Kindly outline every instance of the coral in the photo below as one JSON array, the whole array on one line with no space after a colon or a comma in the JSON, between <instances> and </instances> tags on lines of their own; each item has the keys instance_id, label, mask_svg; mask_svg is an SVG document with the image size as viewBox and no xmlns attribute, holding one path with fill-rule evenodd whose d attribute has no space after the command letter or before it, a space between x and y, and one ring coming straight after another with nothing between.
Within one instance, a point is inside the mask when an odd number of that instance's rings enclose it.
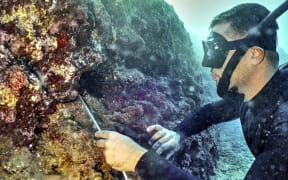
<instances>
[{"instance_id":1,"label":"coral","mask_svg":"<svg viewBox=\"0 0 288 180\"><path fill-rule=\"evenodd\" d=\"M60 115L59 104L69 102L76 99L78 95L78 82L82 73L95 67L104 61L101 44L97 39L96 24L92 14L94 9L93 3L87 8L89 2L56 0L50 1L17 0L13 1L1 1L0 6L0 136L11 141L11 145L16 151L8 154L5 158L1 156L1 162L7 159L7 164L2 164L1 177L13 177L9 174L15 173L19 175L34 160L43 173L39 173L41 177L46 175L55 173L65 177L80 177L84 179L102 177L109 179L109 168L104 163L103 155L95 146L95 141L84 131L63 122L65 118ZM17 170L15 162L25 156L29 159L23 158L23 165ZM55 170L54 161L58 162L59 169ZM24 174L18 177L29 178ZM71 148L76 150L70 152Z\"/></svg>"},{"instance_id":2,"label":"coral","mask_svg":"<svg viewBox=\"0 0 288 180\"><path fill-rule=\"evenodd\" d=\"M6 127L5 123L9 123L12 129L16 127L15 134L26 137L23 144L29 144L36 136L34 131L44 130L41 125L49 121L48 115L55 112L54 104L74 100L77 96L78 81L82 73L105 61L101 54L101 46L95 41L93 45L89 43L95 23L85 8L86 4L75 1L74 3L61 0L38 2L27 0L21 1L5 1L1 2L0 31L0 92L1 104L0 109L1 127ZM21 139L18 136L11 139ZM0 132L7 132L5 128Z\"/></svg>"},{"instance_id":3,"label":"coral","mask_svg":"<svg viewBox=\"0 0 288 180\"><path fill-rule=\"evenodd\" d=\"M176 15L164 1L153 0L143 1L105 0L73 0L69 1L61 0L15 0L11 1L1 0L0 7L0 157L1 166L0 170L1 178L8 179L119 179L119 174L112 172L105 162L101 150L95 147L93 136L95 129L88 116L77 99L79 85L82 89L85 98L99 121L100 127L118 130L134 138L138 141L147 142L145 128L151 124L159 123L167 127L172 128L184 117L185 113L202 102L196 95L203 93L197 82L201 83L200 73L198 64L194 62L189 37ZM93 97L90 93L85 94L85 90L79 80L84 74L95 73L97 78L93 78L92 84L88 82L89 89L94 92Z\"/></svg>"},{"instance_id":4,"label":"coral","mask_svg":"<svg viewBox=\"0 0 288 180\"><path fill-rule=\"evenodd\" d=\"M5 123L9 124L15 122L15 112L16 104L19 98L20 93L20 89L26 86L27 88L28 84L28 81L25 76L23 72L23 68L19 66L13 66L3 73L1 73L0 84L0 101L1 99L0 106L0 127L2 127L2 124L6 124Z\"/></svg>"},{"instance_id":5,"label":"coral","mask_svg":"<svg viewBox=\"0 0 288 180\"><path fill-rule=\"evenodd\" d=\"M72 114L70 111L72 107L73 110L74 104L67 105L59 105L58 111L51 116L52 122L49 126L47 130L43 133L42 137L37 146L37 153L41 156L40 165L43 170L45 174L61 174L65 177L71 177L79 179L89 179L93 178L98 179L111 179L111 176L109 174L110 169L105 162L104 157L101 151L96 146L95 140L91 136L88 132L80 128L75 121L72 120Z\"/></svg>"},{"instance_id":6,"label":"coral","mask_svg":"<svg viewBox=\"0 0 288 180\"><path fill-rule=\"evenodd\" d=\"M146 76L136 69L127 69L123 67L118 67L111 73L105 77L108 83L100 83L101 89L101 93L103 97L103 102L110 112L105 112L108 114L100 118L106 121L115 123L113 126L119 131L137 139L140 141L145 141L146 129L149 125L156 124L161 124L171 128L175 127L175 123L169 123L181 118L180 114L190 109L190 105L186 103L172 92L177 92L181 93L182 90L177 86L172 86L173 82L164 78L154 79ZM97 85L94 90L100 89ZM141 134L144 134L143 139Z\"/></svg>"},{"instance_id":7,"label":"coral","mask_svg":"<svg viewBox=\"0 0 288 180\"><path fill-rule=\"evenodd\" d=\"M1 11L0 23L0 57L2 60L0 64L2 68L6 68L8 64L17 64L19 60L26 60L29 66L43 81L52 98L61 101L67 101L75 99L77 95L75 92L77 88L77 83L82 72L104 61L99 52L95 52L88 46L88 42L94 28L95 22L86 15L79 2L71 3L59 0L57 1L49 1L42 3L38 3L27 1L12 4L8 2L3 2L3 11ZM85 67L78 68L72 64L77 62L79 59ZM72 58L74 54L78 54L82 54L82 58ZM90 49L88 53L81 53L83 48L87 51L86 49ZM83 63L87 58L88 62ZM78 53L77 49L81 50Z\"/></svg>"},{"instance_id":8,"label":"coral","mask_svg":"<svg viewBox=\"0 0 288 180\"><path fill-rule=\"evenodd\" d=\"M19 97L20 89L24 87L28 87L28 83L29 84L26 76L25 75L23 70L24 70L22 66L12 66L4 74L4 83L5 81L7 88L8 86L11 91L11 93Z\"/></svg>"},{"instance_id":9,"label":"coral","mask_svg":"<svg viewBox=\"0 0 288 180\"><path fill-rule=\"evenodd\" d=\"M0 136L0 158L1 160L0 165L1 163L0 169L1 179L20 179L18 178L25 179L43 179L44 175L39 168L39 164L35 163L39 157L35 156L25 147L18 147L14 146L10 138L4 137L5 136ZM8 174L8 176L4 175Z\"/></svg>"}]
</instances>

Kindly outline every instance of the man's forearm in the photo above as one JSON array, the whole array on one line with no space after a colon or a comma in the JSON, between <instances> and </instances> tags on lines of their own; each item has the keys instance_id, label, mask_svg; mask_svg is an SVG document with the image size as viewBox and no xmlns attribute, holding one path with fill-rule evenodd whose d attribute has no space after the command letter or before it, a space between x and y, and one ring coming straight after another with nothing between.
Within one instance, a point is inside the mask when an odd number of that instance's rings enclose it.
<instances>
[{"instance_id":1,"label":"man's forearm","mask_svg":"<svg viewBox=\"0 0 288 180\"><path fill-rule=\"evenodd\" d=\"M215 124L226 121L232 120L238 117L239 117L240 102L238 101L228 101L220 100L205 105L202 107L194 111L177 126L174 130L178 132L180 134L182 134L186 136L191 136L192 134L196 134L206 129L213 124Z\"/></svg>"},{"instance_id":2,"label":"man's forearm","mask_svg":"<svg viewBox=\"0 0 288 180\"><path fill-rule=\"evenodd\" d=\"M148 179L167 180L198 180L199 178L192 175L182 170L174 165L170 162L162 158L154 152L152 151L147 151L141 158L136 167L136 170L140 176L144 179Z\"/></svg>"}]
</instances>

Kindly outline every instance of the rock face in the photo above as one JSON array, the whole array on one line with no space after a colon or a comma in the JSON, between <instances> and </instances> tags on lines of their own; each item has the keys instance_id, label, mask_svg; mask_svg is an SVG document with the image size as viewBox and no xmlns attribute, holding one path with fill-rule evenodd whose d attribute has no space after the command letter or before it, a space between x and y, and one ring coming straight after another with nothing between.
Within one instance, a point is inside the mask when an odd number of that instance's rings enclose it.
<instances>
[{"instance_id":1,"label":"rock face","mask_svg":"<svg viewBox=\"0 0 288 180\"><path fill-rule=\"evenodd\" d=\"M148 0L144 1L132 0L100 0L72 1L56 0L50 1L16 0L12 1L1 1L0 32L0 155L1 164L0 173L4 179L21 178L25 179L30 178L42 179L47 178L61 179L65 178L86 179L117 179L118 174L112 171L105 162L101 151L95 147L92 124L77 97L80 92L90 105L102 128L113 129L130 136L149 149L147 142L149 138L145 131L147 126L157 123L169 128L174 128L189 112L209 99L209 94L205 90L204 79L198 62L195 58L189 36L172 8L162 0ZM194 136L186 140L184 149L173 159L176 164L192 173L208 179L213 173L217 153L213 139L215 132L212 128L200 135Z\"/></svg>"}]
</instances>

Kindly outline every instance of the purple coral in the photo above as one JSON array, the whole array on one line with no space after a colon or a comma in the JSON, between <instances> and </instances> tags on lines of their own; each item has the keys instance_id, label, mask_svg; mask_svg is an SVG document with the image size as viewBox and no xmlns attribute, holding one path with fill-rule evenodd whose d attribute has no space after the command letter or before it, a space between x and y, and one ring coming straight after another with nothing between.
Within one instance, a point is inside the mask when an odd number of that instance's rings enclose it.
<instances>
[{"instance_id":1,"label":"purple coral","mask_svg":"<svg viewBox=\"0 0 288 180\"><path fill-rule=\"evenodd\" d=\"M113 114L111 118L113 121L120 122L124 124L127 124L133 128L138 131L144 131L149 125L158 123L163 124L170 121L175 121L174 114L180 113L181 109L186 108L187 104L183 103L182 106L179 99L174 99L170 91L176 91L176 89L171 89L174 87L169 86L166 81L160 79L156 80L148 77L144 77L139 71L135 70L127 70L124 68L117 68L112 76L117 77L117 82L111 83L106 84L103 91L106 104L111 111L113 111Z\"/></svg>"}]
</instances>

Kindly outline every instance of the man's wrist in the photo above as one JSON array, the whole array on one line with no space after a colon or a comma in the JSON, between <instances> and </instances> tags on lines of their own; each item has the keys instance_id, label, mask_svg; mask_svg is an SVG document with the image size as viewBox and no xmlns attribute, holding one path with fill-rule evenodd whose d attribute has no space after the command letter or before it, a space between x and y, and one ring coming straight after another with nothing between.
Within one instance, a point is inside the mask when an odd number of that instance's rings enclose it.
<instances>
[{"instance_id":1,"label":"man's wrist","mask_svg":"<svg viewBox=\"0 0 288 180\"><path fill-rule=\"evenodd\" d=\"M134 172L138 163L142 157L148 150L144 148L141 146L139 146L137 150L133 153L136 153L132 156L134 157L133 160L134 164L133 165L133 170Z\"/></svg>"}]
</instances>

